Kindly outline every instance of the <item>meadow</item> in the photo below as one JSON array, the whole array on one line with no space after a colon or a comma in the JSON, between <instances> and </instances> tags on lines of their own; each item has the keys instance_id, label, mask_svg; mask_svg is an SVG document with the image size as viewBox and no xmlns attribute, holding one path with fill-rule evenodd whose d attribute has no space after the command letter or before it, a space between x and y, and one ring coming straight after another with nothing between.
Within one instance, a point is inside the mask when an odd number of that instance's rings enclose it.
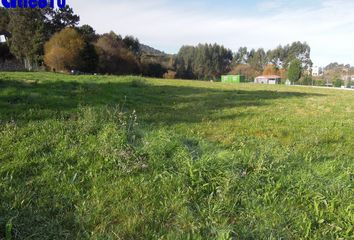
<instances>
[{"instance_id":1,"label":"meadow","mask_svg":"<svg viewBox=\"0 0 354 240\"><path fill-rule=\"evenodd\" d=\"M0 73L0 239L196 239L354 239L354 218L353 209L354 147L354 91L248 84L239 85L194 81L153 79L129 76L74 76L50 73Z\"/></svg>"}]
</instances>

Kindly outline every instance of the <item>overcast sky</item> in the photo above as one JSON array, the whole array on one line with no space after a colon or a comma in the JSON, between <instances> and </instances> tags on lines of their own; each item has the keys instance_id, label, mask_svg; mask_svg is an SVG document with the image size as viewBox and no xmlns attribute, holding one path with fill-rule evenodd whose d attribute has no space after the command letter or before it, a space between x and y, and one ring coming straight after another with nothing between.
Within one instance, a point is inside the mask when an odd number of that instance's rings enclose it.
<instances>
[{"instance_id":1,"label":"overcast sky","mask_svg":"<svg viewBox=\"0 0 354 240\"><path fill-rule=\"evenodd\" d=\"M312 47L312 59L316 65L324 66L331 62L348 63L354 65L354 0L300 0L296 1L286 0L183 0L176 1L165 0L66 0L81 17L81 24L88 24L94 27L99 34L112 30L121 35L133 35L139 38L140 42L144 43L168 53L176 53L182 45L195 45L199 43L219 43L235 51L241 46L246 46L250 48L257 48L261 47L268 49L296 41L306 41Z\"/></svg>"}]
</instances>

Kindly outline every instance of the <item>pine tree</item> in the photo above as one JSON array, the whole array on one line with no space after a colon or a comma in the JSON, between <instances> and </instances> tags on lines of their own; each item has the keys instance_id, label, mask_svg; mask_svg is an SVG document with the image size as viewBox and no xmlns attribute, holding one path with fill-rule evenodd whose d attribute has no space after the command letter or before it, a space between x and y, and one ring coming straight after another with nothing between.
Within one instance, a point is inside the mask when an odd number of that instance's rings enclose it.
<instances>
[{"instance_id":1,"label":"pine tree","mask_svg":"<svg viewBox=\"0 0 354 240\"><path fill-rule=\"evenodd\" d=\"M47 36L48 38L54 34L61 31L63 29L69 27L74 27L79 23L80 19L80 17L74 13L73 9L67 5L63 8L55 9L48 8L43 10L43 12L46 17L46 30Z\"/></svg>"}]
</instances>

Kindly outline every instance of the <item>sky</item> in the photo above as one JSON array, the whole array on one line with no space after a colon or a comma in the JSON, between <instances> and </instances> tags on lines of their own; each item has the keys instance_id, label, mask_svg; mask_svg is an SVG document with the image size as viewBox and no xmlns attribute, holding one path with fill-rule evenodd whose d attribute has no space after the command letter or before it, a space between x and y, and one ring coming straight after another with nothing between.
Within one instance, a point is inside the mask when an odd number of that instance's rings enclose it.
<instances>
[{"instance_id":1,"label":"sky","mask_svg":"<svg viewBox=\"0 0 354 240\"><path fill-rule=\"evenodd\" d=\"M284 45L296 41L307 42L311 47L311 56L315 65L324 66L332 62L346 63L354 65L354 0L264 0L181 0L177 1L167 0L67 0L67 2L81 18L80 24L89 24L99 33L113 31L124 36L131 35L136 37L143 43L168 53L177 53L181 45L195 45L199 43L218 43L236 52L239 47L272 49L280 45Z\"/></svg>"}]
</instances>

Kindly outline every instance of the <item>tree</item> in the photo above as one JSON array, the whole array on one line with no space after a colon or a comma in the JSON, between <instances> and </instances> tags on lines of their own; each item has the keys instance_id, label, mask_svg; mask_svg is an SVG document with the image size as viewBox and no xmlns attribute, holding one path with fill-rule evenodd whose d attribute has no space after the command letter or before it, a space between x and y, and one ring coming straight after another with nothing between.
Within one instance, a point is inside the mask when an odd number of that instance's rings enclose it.
<instances>
[{"instance_id":1,"label":"tree","mask_svg":"<svg viewBox=\"0 0 354 240\"><path fill-rule=\"evenodd\" d=\"M268 64L264 69L263 71L263 75L278 75L280 74L279 70L276 66L272 64Z\"/></svg>"},{"instance_id":2,"label":"tree","mask_svg":"<svg viewBox=\"0 0 354 240\"><path fill-rule=\"evenodd\" d=\"M162 78L167 71L161 64L157 63L148 63L143 65L143 75L146 76L158 78Z\"/></svg>"},{"instance_id":3,"label":"tree","mask_svg":"<svg viewBox=\"0 0 354 240\"><path fill-rule=\"evenodd\" d=\"M99 72L103 73L120 74L131 74L140 73L140 68L139 63L134 53L125 47L125 45L121 36L117 35L113 32L108 33L100 37L95 45L96 47L99 58L98 68Z\"/></svg>"},{"instance_id":4,"label":"tree","mask_svg":"<svg viewBox=\"0 0 354 240\"><path fill-rule=\"evenodd\" d=\"M66 71L72 69L78 69L80 64L81 58L80 60L80 55L85 46L84 40L80 34L73 28L66 28L61 31L53 36L45 45L45 56L44 58L45 64L53 70Z\"/></svg>"},{"instance_id":5,"label":"tree","mask_svg":"<svg viewBox=\"0 0 354 240\"><path fill-rule=\"evenodd\" d=\"M176 58L174 65L175 65L176 73L177 77L187 79L194 79L195 77L193 73L192 60L195 54L195 48L192 46L182 46L177 55Z\"/></svg>"},{"instance_id":6,"label":"tree","mask_svg":"<svg viewBox=\"0 0 354 240\"><path fill-rule=\"evenodd\" d=\"M85 42L85 46L84 47L80 53L80 58L81 62L77 69L83 72L93 73L96 72L98 65L98 54L97 54L95 46L89 42Z\"/></svg>"},{"instance_id":7,"label":"tree","mask_svg":"<svg viewBox=\"0 0 354 240\"><path fill-rule=\"evenodd\" d=\"M7 9L0 7L0 35L4 35L7 40L10 36L10 34L8 29L8 25L10 21L9 13Z\"/></svg>"},{"instance_id":8,"label":"tree","mask_svg":"<svg viewBox=\"0 0 354 240\"><path fill-rule=\"evenodd\" d=\"M288 74L286 69L279 69L279 74L281 78L281 79L286 80L284 79L288 79L288 75L286 74Z\"/></svg>"},{"instance_id":9,"label":"tree","mask_svg":"<svg viewBox=\"0 0 354 240\"><path fill-rule=\"evenodd\" d=\"M133 37L134 36L126 36L123 40L124 43L126 47L127 48L135 54L138 55L140 52L140 44L138 39Z\"/></svg>"},{"instance_id":10,"label":"tree","mask_svg":"<svg viewBox=\"0 0 354 240\"><path fill-rule=\"evenodd\" d=\"M312 61L310 57L311 49L309 45L305 42L304 43L298 42L294 42L294 43L283 46L279 45L276 49L268 51L267 54L270 63L274 64L276 66L280 69L282 68L284 69L288 68L290 62L294 60L294 59L298 59L301 63L303 69L309 70L312 66Z\"/></svg>"},{"instance_id":11,"label":"tree","mask_svg":"<svg viewBox=\"0 0 354 240\"><path fill-rule=\"evenodd\" d=\"M260 73L249 65L250 64L240 64L236 66L230 71L230 74L237 75L241 75L245 76L245 78L249 81L253 81Z\"/></svg>"},{"instance_id":12,"label":"tree","mask_svg":"<svg viewBox=\"0 0 354 240\"><path fill-rule=\"evenodd\" d=\"M49 7L43 9L37 8L34 9L30 8L26 8L6 9L0 8L0 34L4 34L8 40L11 53L18 59L24 62L26 69L31 70L43 63L44 47L44 43L56 32L68 26L75 26L79 20L79 16L75 15L70 7L68 6L62 9L52 9Z\"/></svg>"},{"instance_id":13,"label":"tree","mask_svg":"<svg viewBox=\"0 0 354 240\"><path fill-rule=\"evenodd\" d=\"M284 67L288 66L288 65L293 59L297 59L300 61L302 69L306 70L310 70L313 64L311 58L310 59L311 50L310 46L305 42L303 43L299 42L295 42L288 46L287 45L288 50L287 52L287 56L286 60L284 64Z\"/></svg>"},{"instance_id":14,"label":"tree","mask_svg":"<svg viewBox=\"0 0 354 240\"><path fill-rule=\"evenodd\" d=\"M89 25L83 25L75 29L81 34L85 41L91 43L97 41L97 40L99 37L96 33L94 29Z\"/></svg>"},{"instance_id":15,"label":"tree","mask_svg":"<svg viewBox=\"0 0 354 240\"><path fill-rule=\"evenodd\" d=\"M10 20L8 10L4 8L0 7L0 36L3 35L4 35L7 41L10 36L10 34L8 31L8 25ZM5 60L13 57L11 53L7 43L0 43L0 61L4 61Z\"/></svg>"},{"instance_id":16,"label":"tree","mask_svg":"<svg viewBox=\"0 0 354 240\"><path fill-rule=\"evenodd\" d=\"M63 8L54 9L48 8L42 10L43 13L46 17L46 30L47 36L48 38L54 34L54 33L59 32L63 29L69 27L74 27L79 23L80 19L80 17L74 13L73 9L68 5L67 5Z\"/></svg>"},{"instance_id":17,"label":"tree","mask_svg":"<svg viewBox=\"0 0 354 240\"><path fill-rule=\"evenodd\" d=\"M233 58L231 50L227 49L222 46L215 44L200 44L196 47L190 46L183 46L177 55L175 63L177 75L182 78L212 79L218 79L221 75L230 71L231 67L231 63Z\"/></svg>"},{"instance_id":18,"label":"tree","mask_svg":"<svg viewBox=\"0 0 354 240\"><path fill-rule=\"evenodd\" d=\"M302 72L302 68L300 60L296 59L290 63L290 65L288 71L288 77L291 82L297 82L301 77Z\"/></svg>"},{"instance_id":19,"label":"tree","mask_svg":"<svg viewBox=\"0 0 354 240\"><path fill-rule=\"evenodd\" d=\"M43 49L43 45L45 41L44 34L44 17L42 13L39 9L30 9L32 8L24 9L19 8L17 9L12 9L9 13L9 19L8 29L11 34L11 38L9 40L9 44L11 52L16 58L24 61L25 66L28 70L32 70L34 66L42 61Z\"/></svg>"},{"instance_id":20,"label":"tree","mask_svg":"<svg viewBox=\"0 0 354 240\"><path fill-rule=\"evenodd\" d=\"M84 25L79 27L75 28L80 34L83 38L85 42L85 46L81 52L80 54L81 62L81 63L78 69L79 70L83 72L89 72L91 73L96 72L98 65L98 55L95 48L94 43L95 42L96 42L99 37L91 26L87 25Z\"/></svg>"},{"instance_id":21,"label":"tree","mask_svg":"<svg viewBox=\"0 0 354 240\"><path fill-rule=\"evenodd\" d=\"M249 54L248 59L248 64L254 69L260 72L262 71L268 62L268 59L264 49L261 48L257 50L252 49Z\"/></svg>"},{"instance_id":22,"label":"tree","mask_svg":"<svg viewBox=\"0 0 354 240\"><path fill-rule=\"evenodd\" d=\"M7 44L5 43L0 43L0 61L5 61L5 60L13 58L13 56L10 52L10 50Z\"/></svg>"},{"instance_id":23,"label":"tree","mask_svg":"<svg viewBox=\"0 0 354 240\"><path fill-rule=\"evenodd\" d=\"M342 80L338 78L337 78L332 82L334 82L334 86L337 87L342 87L340 86L344 85Z\"/></svg>"},{"instance_id":24,"label":"tree","mask_svg":"<svg viewBox=\"0 0 354 240\"><path fill-rule=\"evenodd\" d=\"M276 49L270 50L267 53L267 57L270 63L277 67L277 68L281 68L285 65L284 62L286 61L287 55L286 51L286 47L283 48L280 44Z\"/></svg>"},{"instance_id":25,"label":"tree","mask_svg":"<svg viewBox=\"0 0 354 240\"><path fill-rule=\"evenodd\" d=\"M247 48L248 47L240 47L236 53L234 54L233 58L235 65L240 64L244 64L248 63L248 58L249 54Z\"/></svg>"},{"instance_id":26,"label":"tree","mask_svg":"<svg viewBox=\"0 0 354 240\"><path fill-rule=\"evenodd\" d=\"M312 85L313 84L313 80L311 76L312 75L305 75L301 80L302 84L305 85Z\"/></svg>"}]
</instances>

